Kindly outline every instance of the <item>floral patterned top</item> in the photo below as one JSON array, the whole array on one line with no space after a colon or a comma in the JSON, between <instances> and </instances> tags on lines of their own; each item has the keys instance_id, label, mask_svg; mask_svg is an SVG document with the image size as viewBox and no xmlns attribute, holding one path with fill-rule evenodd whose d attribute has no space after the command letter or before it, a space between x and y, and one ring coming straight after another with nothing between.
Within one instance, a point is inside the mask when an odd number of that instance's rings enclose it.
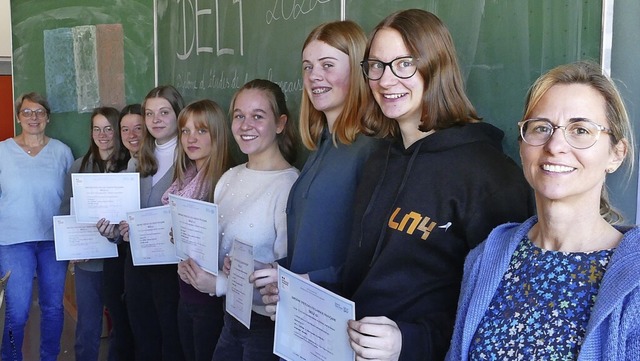
<instances>
[{"instance_id":1,"label":"floral patterned top","mask_svg":"<svg viewBox=\"0 0 640 361\"><path fill-rule=\"evenodd\" d=\"M469 360L576 360L579 351L602 278L614 250L605 250L586 253L580 252L563 252L544 250L534 245L528 238L524 238L512 256L509 266L472 340L469 355Z\"/></svg>"}]
</instances>

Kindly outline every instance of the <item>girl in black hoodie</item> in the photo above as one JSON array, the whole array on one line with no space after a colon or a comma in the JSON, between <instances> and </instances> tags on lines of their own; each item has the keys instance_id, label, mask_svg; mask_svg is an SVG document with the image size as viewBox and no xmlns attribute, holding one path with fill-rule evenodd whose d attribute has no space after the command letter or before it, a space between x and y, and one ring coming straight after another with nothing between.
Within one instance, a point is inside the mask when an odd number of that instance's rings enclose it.
<instances>
[{"instance_id":1,"label":"girl in black hoodie","mask_svg":"<svg viewBox=\"0 0 640 361\"><path fill-rule=\"evenodd\" d=\"M481 122L465 93L452 39L444 24L434 15L426 11L411 9L391 14L375 28L369 41L362 64L374 101L370 102L365 125L372 134L391 138L388 146L373 154L366 165L356 196L353 232L343 275L344 294L356 303L357 321L350 321L348 330L351 344L358 358L389 360L436 360L444 358L451 336L465 257L470 250L481 242L495 226L509 221L522 222L534 212L530 189L518 166L502 152L503 132L491 125Z\"/></svg>"}]
</instances>

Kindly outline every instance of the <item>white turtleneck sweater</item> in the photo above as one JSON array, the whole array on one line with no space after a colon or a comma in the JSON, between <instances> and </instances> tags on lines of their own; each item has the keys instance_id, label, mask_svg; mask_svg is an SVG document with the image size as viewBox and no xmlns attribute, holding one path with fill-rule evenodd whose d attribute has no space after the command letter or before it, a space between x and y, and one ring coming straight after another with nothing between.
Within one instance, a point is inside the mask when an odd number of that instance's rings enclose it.
<instances>
[{"instance_id":1,"label":"white turtleneck sweater","mask_svg":"<svg viewBox=\"0 0 640 361\"><path fill-rule=\"evenodd\" d=\"M175 151L177 143L177 137L175 137L170 140L164 144L160 145L156 141L154 154L157 160L158 164L158 171L153 175L152 180L152 185L155 185L165 174L171 167L175 161Z\"/></svg>"}]
</instances>

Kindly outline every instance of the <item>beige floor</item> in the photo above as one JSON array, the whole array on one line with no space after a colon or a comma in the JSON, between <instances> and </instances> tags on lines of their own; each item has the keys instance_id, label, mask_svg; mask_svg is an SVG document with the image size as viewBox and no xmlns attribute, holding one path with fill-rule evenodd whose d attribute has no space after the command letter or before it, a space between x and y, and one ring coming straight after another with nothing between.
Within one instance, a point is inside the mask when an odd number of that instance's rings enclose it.
<instances>
[{"instance_id":1,"label":"beige floor","mask_svg":"<svg viewBox=\"0 0 640 361\"><path fill-rule=\"evenodd\" d=\"M34 290L32 304L30 312L30 316L26 327L23 348L23 357L25 361L34 361L39 359L39 337L40 339L39 325L40 313L38 305L37 283L34 281ZM74 349L75 321L70 312L65 309L64 327L61 342L61 351L57 361L75 361ZM107 338L102 338L99 361L107 361Z\"/></svg>"}]
</instances>

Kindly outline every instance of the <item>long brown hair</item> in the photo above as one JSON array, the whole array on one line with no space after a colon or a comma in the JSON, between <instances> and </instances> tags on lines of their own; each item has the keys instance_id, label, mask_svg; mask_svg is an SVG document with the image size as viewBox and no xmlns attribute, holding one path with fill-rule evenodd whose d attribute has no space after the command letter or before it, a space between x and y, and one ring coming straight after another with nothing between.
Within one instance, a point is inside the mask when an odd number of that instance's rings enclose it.
<instances>
[{"instance_id":1,"label":"long brown hair","mask_svg":"<svg viewBox=\"0 0 640 361\"><path fill-rule=\"evenodd\" d=\"M422 101L422 110L420 130L424 132L448 128L459 125L481 121L465 92L463 79L459 67L453 40L448 30L442 21L436 16L428 11L417 9L408 9L391 14L375 27L370 38L365 51L364 58L368 58L373 40L380 29L392 29L398 32L411 55L416 59L418 66L417 70L424 80L424 95ZM385 116L369 92L371 98L364 119L366 129L380 136L394 135L398 134L397 122L390 119Z\"/></svg>"},{"instance_id":2,"label":"long brown hair","mask_svg":"<svg viewBox=\"0 0 640 361\"><path fill-rule=\"evenodd\" d=\"M140 177L145 177L153 175L158 171L158 165L154 154L155 148L155 139L149 132L145 125L138 157L138 172L140 173ZM143 114L147 100L151 98L163 98L169 102L176 116L177 117L184 106L184 100L178 91L172 85L163 85L155 88L150 91L145 98L142 104Z\"/></svg>"},{"instance_id":3,"label":"long brown hair","mask_svg":"<svg viewBox=\"0 0 640 361\"><path fill-rule=\"evenodd\" d=\"M267 98L271 106L271 109L276 119L284 114L287 118L287 121L282 132L276 135L276 139L280 152L289 164L293 164L297 157L298 139L296 135L295 128L288 109L284 93L278 85L268 80L260 79L255 79L248 82L235 93L231 101L229 113L233 116L236 98L242 91L252 89L261 91Z\"/></svg>"},{"instance_id":4,"label":"long brown hair","mask_svg":"<svg viewBox=\"0 0 640 361\"><path fill-rule=\"evenodd\" d=\"M91 126L89 134L90 140L90 146L86 154L83 156L80 167L80 171L89 172L97 172L101 173L108 172L119 172L126 169L130 154L123 144L120 136L119 117L119 113L117 109L110 107L100 107L93 110L90 118ZM113 149L108 158L103 160L100 155L99 149L93 138L93 120L98 115L102 115L108 120L109 124L113 130ZM93 164L88 164L90 159Z\"/></svg>"},{"instance_id":5,"label":"long brown hair","mask_svg":"<svg viewBox=\"0 0 640 361\"><path fill-rule=\"evenodd\" d=\"M360 26L354 22L349 20L325 23L318 26L309 34L303 45L303 52L309 43L316 40L321 41L348 55L349 59L350 73L349 83L350 87L348 95L344 103L343 109L333 125L332 133L334 143L338 141L344 144L351 144L362 130L361 121L368 99L367 95L369 91L362 75L359 64L363 57L366 43L366 35ZM306 90L303 89L300 110L300 133L303 144L310 150L316 149L323 131L327 124L325 115L313 107Z\"/></svg>"}]
</instances>

